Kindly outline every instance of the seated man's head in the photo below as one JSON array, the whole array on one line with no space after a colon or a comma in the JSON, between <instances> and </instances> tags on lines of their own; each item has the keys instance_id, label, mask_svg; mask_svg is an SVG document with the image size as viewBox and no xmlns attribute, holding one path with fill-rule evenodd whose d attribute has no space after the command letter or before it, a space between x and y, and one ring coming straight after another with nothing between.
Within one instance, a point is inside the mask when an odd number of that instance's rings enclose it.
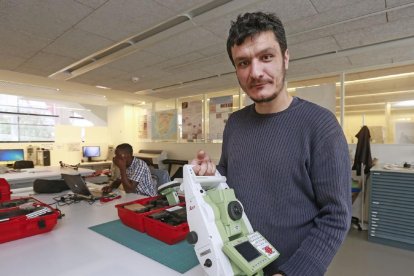
<instances>
[{"instance_id":1,"label":"seated man's head","mask_svg":"<svg viewBox=\"0 0 414 276\"><path fill-rule=\"evenodd\" d=\"M132 163L133 157L133 149L131 145L126 143L124 143L119 145L118 145L115 150L115 153L114 162L117 163L116 161L119 160L125 160L127 167Z\"/></svg>"}]
</instances>

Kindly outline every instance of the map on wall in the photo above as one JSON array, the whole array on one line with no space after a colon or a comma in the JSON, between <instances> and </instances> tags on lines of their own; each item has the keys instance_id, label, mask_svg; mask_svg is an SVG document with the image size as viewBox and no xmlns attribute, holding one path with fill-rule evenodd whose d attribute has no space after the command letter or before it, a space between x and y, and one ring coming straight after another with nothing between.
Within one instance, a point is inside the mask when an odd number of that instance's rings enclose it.
<instances>
[{"instance_id":1,"label":"map on wall","mask_svg":"<svg viewBox=\"0 0 414 276\"><path fill-rule=\"evenodd\" d=\"M143 114L145 115L140 116L138 120L138 138L141 139L145 139L149 138L148 135L148 120L147 122L148 117L147 114Z\"/></svg>"},{"instance_id":2,"label":"map on wall","mask_svg":"<svg viewBox=\"0 0 414 276\"><path fill-rule=\"evenodd\" d=\"M202 139L202 100L197 100L199 101L185 102L182 103L182 139Z\"/></svg>"},{"instance_id":3,"label":"map on wall","mask_svg":"<svg viewBox=\"0 0 414 276\"><path fill-rule=\"evenodd\" d=\"M223 139L223 134L224 128L230 114L231 114L233 106L233 96L224 96L222 97L210 98L209 107L209 140Z\"/></svg>"},{"instance_id":4,"label":"map on wall","mask_svg":"<svg viewBox=\"0 0 414 276\"><path fill-rule=\"evenodd\" d=\"M163 111L155 112L153 116L152 129L152 139L157 140L177 140L177 114L176 110L167 110Z\"/></svg>"}]
</instances>

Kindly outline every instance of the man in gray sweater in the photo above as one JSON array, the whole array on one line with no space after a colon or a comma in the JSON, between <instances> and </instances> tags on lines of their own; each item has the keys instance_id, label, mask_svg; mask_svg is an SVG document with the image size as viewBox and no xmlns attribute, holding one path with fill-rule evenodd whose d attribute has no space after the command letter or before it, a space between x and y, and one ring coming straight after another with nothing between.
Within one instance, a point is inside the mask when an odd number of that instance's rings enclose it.
<instances>
[{"instance_id":1,"label":"man in gray sweater","mask_svg":"<svg viewBox=\"0 0 414 276\"><path fill-rule=\"evenodd\" d=\"M255 103L232 114L226 125L223 138L222 153L217 169L221 174L226 176L228 185L235 190L236 196L244 206L246 214L255 230L259 231L281 254L277 260L265 269L266 275L310 276L315 275L323 275L343 241L349 228L351 219L351 170L347 144L343 132L334 115L329 111L317 105L288 94L285 82L285 77L289 62L289 55L283 25L275 15L258 12L240 15L231 27L227 43L228 54L236 70L237 77L241 87ZM199 152L193 163L195 172L199 175L212 175L215 171L215 166L205 152Z\"/></svg>"}]
</instances>

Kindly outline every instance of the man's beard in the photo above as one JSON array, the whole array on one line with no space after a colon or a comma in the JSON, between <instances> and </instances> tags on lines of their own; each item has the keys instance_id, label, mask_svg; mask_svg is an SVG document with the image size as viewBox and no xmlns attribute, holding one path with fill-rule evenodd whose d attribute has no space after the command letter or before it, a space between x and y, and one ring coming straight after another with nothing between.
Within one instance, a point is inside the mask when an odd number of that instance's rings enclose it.
<instances>
[{"instance_id":1,"label":"man's beard","mask_svg":"<svg viewBox=\"0 0 414 276\"><path fill-rule=\"evenodd\" d=\"M283 76L280 83L280 88L271 95L270 96L265 98L255 99L249 96L252 101L256 103L265 103L273 101L280 93L284 87L285 83L286 70L285 67L285 63L283 60L282 69L282 74Z\"/></svg>"}]
</instances>

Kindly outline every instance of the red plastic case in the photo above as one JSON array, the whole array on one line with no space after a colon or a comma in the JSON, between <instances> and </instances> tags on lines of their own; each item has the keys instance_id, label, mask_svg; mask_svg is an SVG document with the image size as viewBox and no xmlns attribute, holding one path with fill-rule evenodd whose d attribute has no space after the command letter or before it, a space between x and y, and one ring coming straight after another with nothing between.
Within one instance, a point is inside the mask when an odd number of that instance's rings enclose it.
<instances>
[{"instance_id":1,"label":"red plastic case","mask_svg":"<svg viewBox=\"0 0 414 276\"><path fill-rule=\"evenodd\" d=\"M170 245L174 244L180 241L184 240L189 232L189 227L187 222L174 226L168 224L152 218L148 216L149 214L144 217L144 223L147 234L153 237ZM186 208L185 205L182 205L182 208ZM155 211L158 212L160 211Z\"/></svg>"},{"instance_id":2,"label":"red plastic case","mask_svg":"<svg viewBox=\"0 0 414 276\"><path fill-rule=\"evenodd\" d=\"M138 203L144 205L148 204L152 201L162 198L162 196L158 196L154 197L150 197L137 200L121 204L115 205L118 211L118 215L120 219L124 224L141 232L147 232L144 223L144 217L150 214L163 210L170 208L172 206L167 206L154 210L148 212L140 213L135 212L128 209L124 208L125 205L129 205L134 203ZM184 197L180 197L180 201L183 201L179 205L184 204Z\"/></svg>"},{"instance_id":3,"label":"red plastic case","mask_svg":"<svg viewBox=\"0 0 414 276\"><path fill-rule=\"evenodd\" d=\"M10 200L11 191L10 190L10 186L8 182L4 178L0 178L0 202L6 201Z\"/></svg>"},{"instance_id":4,"label":"red plastic case","mask_svg":"<svg viewBox=\"0 0 414 276\"><path fill-rule=\"evenodd\" d=\"M13 217L0 221L0 243L2 243L27 237L48 232L53 229L57 222L58 217L60 216L60 212L56 209L33 198L29 197L23 198L18 198L11 200L2 202L4 203L11 202L22 199L31 199L36 206L44 206L49 208L53 211L50 213L35 217L29 218L25 215L21 215ZM20 208L17 205L16 207L6 208L0 209L0 213Z\"/></svg>"}]
</instances>

